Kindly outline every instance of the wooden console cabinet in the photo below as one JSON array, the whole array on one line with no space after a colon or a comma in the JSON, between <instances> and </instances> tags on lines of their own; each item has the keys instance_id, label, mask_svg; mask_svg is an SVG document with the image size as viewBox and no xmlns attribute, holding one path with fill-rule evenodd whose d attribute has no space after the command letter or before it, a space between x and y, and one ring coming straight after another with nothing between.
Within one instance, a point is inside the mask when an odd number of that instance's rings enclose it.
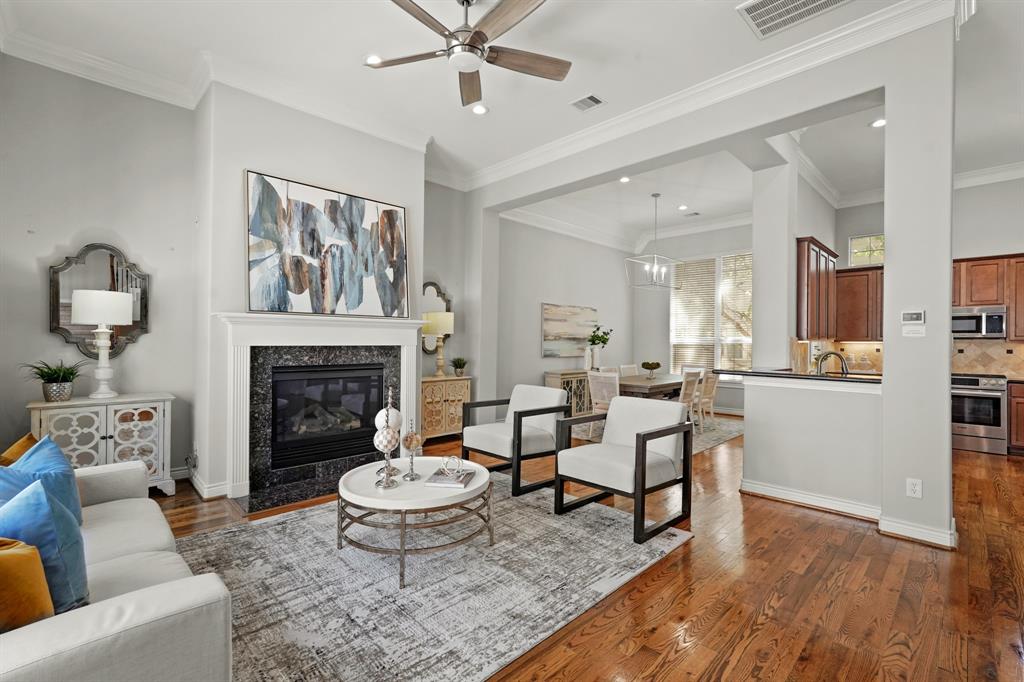
<instances>
[{"instance_id":1,"label":"wooden console cabinet","mask_svg":"<svg viewBox=\"0 0 1024 682\"><path fill-rule=\"evenodd\" d=\"M571 409L570 416L589 413L592 409L589 388L588 374L585 370L578 369L574 370L561 370L544 372L545 386L566 390Z\"/></svg>"},{"instance_id":2,"label":"wooden console cabinet","mask_svg":"<svg viewBox=\"0 0 1024 682\"><path fill-rule=\"evenodd\" d=\"M797 338L801 340L828 339L835 338L837 321L836 312L836 282L838 254L813 237L797 238Z\"/></svg>"},{"instance_id":3,"label":"wooden console cabinet","mask_svg":"<svg viewBox=\"0 0 1024 682\"><path fill-rule=\"evenodd\" d=\"M438 377L431 376L421 378L421 434L424 439L439 436L460 434L462 430L462 405L470 400L471 378L450 376Z\"/></svg>"},{"instance_id":4,"label":"wooden console cabinet","mask_svg":"<svg viewBox=\"0 0 1024 682\"><path fill-rule=\"evenodd\" d=\"M836 275L836 323L835 338L842 341L882 341L883 307L883 269L880 265L839 270Z\"/></svg>"}]
</instances>

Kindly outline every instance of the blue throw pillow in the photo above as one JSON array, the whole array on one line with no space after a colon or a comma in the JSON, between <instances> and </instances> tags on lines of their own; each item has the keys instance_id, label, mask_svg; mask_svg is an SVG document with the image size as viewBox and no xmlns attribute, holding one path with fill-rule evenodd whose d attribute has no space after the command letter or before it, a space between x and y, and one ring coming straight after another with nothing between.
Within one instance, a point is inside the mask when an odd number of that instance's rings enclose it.
<instances>
[{"instance_id":1,"label":"blue throw pillow","mask_svg":"<svg viewBox=\"0 0 1024 682\"><path fill-rule=\"evenodd\" d=\"M32 479L41 481L48 494L54 496L75 518L78 524L82 523L81 505L73 468L59 447L46 435L35 445L9 467L10 471L30 475ZM5 501L0 497L0 504Z\"/></svg>"},{"instance_id":2,"label":"blue throw pillow","mask_svg":"<svg viewBox=\"0 0 1024 682\"><path fill-rule=\"evenodd\" d=\"M0 537L15 539L36 547L40 554L49 591L56 613L60 613L88 603L88 588L83 543L80 529L73 516L57 499L48 495L41 481L35 481L0 508Z\"/></svg>"}]
</instances>

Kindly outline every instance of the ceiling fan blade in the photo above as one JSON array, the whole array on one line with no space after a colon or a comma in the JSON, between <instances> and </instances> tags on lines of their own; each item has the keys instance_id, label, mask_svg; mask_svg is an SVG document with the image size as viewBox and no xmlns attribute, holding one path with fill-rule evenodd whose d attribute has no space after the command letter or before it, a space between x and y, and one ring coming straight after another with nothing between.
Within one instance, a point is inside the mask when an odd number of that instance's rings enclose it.
<instances>
[{"instance_id":1,"label":"ceiling fan blade","mask_svg":"<svg viewBox=\"0 0 1024 682\"><path fill-rule=\"evenodd\" d=\"M442 50L424 53L386 60L373 64L369 63L365 65L375 69L394 66L431 59L443 56L447 53Z\"/></svg>"},{"instance_id":2,"label":"ceiling fan blade","mask_svg":"<svg viewBox=\"0 0 1024 682\"><path fill-rule=\"evenodd\" d=\"M483 43L493 41L512 28L540 6L546 0L500 0L500 2L481 18L473 28L474 33L478 32L484 35Z\"/></svg>"},{"instance_id":3,"label":"ceiling fan blade","mask_svg":"<svg viewBox=\"0 0 1024 682\"><path fill-rule=\"evenodd\" d=\"M426 26L439 35L447 39L454 39L454 35L441 23L412 0L392 0L392 2Z\"/></svg>"},{"instance_id":4,"label":"ceiling fan blade","mask_svg":"<svg viewBox=\"0 0 1024 682\"><path fill-rule=\"evenodd\" d=\"M572 66L571 62L557 58L525 51L495 46L489 46L486 58L488 62L500 67L530 75L558 81L563 81Z\"/></svg>"},{"instance_id":5,"label":"ceiling fan blade","mask_svg":"<svg viewBox=\"0 0 1024 682\"><path fill-rule=\"evenodd\" d=\"M481 84L479 70L472 72L459 72L459 78L460 90L463 107L478 102L482 99Z\"/></svg>"}]
</instances>

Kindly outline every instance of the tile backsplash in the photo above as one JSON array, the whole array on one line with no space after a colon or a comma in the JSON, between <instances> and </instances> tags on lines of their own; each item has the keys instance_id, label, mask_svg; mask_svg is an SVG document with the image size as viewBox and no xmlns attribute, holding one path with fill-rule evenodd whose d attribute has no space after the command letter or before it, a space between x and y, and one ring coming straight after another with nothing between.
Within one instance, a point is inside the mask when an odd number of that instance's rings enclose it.
<instances>
[{"instance_id":1,"label":"tile backsplash","mask_svg":"<svg viewBox=\"0 0 1024 682\"><path fill-rule=\"evenodd\" d=\"M798 372L809 372L812 368L812 355L816 355L821 352L834 351L840 352L846 357L851 372L883 372L883 342L838 342L827 340L811 341L799 341L791 337L790 351L791 367ZM834 371L838 371L839 365L837 360L831 358L829 368Z\"/></svg>"},{"instance_id":2,"label":"tile backsplash","mask_svg":"<svg viewBox=\"0 0 1024 682\"><path fill-rule=\"evenodd\" d=\"M1012 379L1024 380L1024 343L1018 342L987 340L964 340L954 340L951 364L952 373L1003 374Z\"/></svg>"}]
</instances>

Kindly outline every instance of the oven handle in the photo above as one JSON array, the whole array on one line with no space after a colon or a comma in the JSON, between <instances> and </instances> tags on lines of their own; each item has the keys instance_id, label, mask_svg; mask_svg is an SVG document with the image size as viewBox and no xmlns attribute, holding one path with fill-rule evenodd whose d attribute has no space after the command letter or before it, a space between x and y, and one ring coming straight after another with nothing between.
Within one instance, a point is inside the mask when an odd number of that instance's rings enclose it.
<instances>
[{"instance_id":1,"label":"oven handle","mask_svg":"<svg viewBox=\"0 0 1024 682\"><path fill-rule=\"evenodd\" d=\"M951 395L971 397L990 397L1001 398L1005 397L1005 392L989 391L985 391L981 390L977 391L971 390L953 390Z\"/></svg>"}]
</instances>

